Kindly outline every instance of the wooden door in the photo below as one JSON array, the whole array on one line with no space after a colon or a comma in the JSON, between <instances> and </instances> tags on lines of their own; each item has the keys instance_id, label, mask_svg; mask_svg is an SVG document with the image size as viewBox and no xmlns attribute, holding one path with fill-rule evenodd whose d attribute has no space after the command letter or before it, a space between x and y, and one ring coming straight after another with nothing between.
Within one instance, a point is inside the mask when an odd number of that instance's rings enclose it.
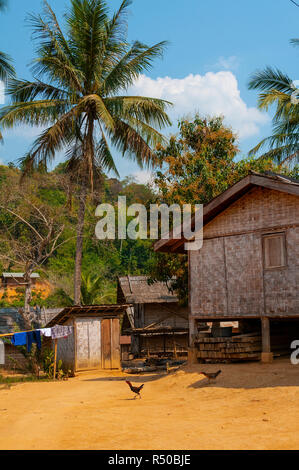
<instances>
[{"instance_id":1,"label":"wooden door","mask_svg":"<svg viewBox=\"0 0 299 470\"><path fill-rule=\"evenodd\" d=\"M76 318L76 331L77 353L76 355L77 369L94 368L101 368L101 327L100 329L101 322L101 318Z\"/></svg>"},{"instance_id":2,"label":"wooden door","mask_svg":"<svg viewBox=\"0 0 299 470\"><path fill-rule=\"evenodd\" d=\"M120 369L120 332L119 319L103 319L101 323L102 352L102 369Z\"/></svg>"}]
</instances>

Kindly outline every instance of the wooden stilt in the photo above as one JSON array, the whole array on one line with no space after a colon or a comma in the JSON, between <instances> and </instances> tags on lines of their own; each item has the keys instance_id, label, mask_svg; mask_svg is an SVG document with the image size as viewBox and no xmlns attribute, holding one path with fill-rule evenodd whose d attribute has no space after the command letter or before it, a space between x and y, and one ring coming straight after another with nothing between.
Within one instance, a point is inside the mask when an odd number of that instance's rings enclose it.
<instances>
[{"instance_id":1,"label":"wooden stilt","mask_svg":"<svg viewBox=\"0 0 299 470\"><path fill-rule=\"evenodd\" d=\"M267 363L272 362L273 358L273 354L271 352L270 328L270 322L269 318L266 318L266 317L261 319L262 333L262 354L261 358L262 362Z\"/></svg>"},{"instance_id":2,"label":"wooden stilt","mask_svg":"<svg viewBox=\"0 0 299 470\"><path fill-rule=\"evenodd\" d=\"M177 352L176 345L175 336L173 332L173 340L174 354L174 358L177 359Z\"/></svg>"},{"instance_id":3,"label":"wooden stilt","mask_svg":"<svg viewBox=\"0 0 299 470\"><path fill-rule=\"evenodd\" d=\"M57 344L58 340L56 339L55 338L54 347L54 367L53 376L53 380L56 380L56 376L57 360Z\"/></svg>"},{"instance_id":4,"label":"wooden stilt","mask_svg":"<svg viewBox=\"0 0 299 470\"><path fill-rule=\"evenodd\" d=\"M196 325L196 320L190 316L189 319L189 347L193 348L194 346L194 341L196 337L197 330Z\"/></svg>"}]
</instances>

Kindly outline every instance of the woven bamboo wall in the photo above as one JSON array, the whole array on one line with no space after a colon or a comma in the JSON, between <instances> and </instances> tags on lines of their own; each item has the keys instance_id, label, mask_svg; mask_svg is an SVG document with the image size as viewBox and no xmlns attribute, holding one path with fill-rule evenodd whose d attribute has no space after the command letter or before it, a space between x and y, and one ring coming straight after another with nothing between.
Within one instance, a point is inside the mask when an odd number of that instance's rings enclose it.
<instances>
[{"instance_id":1,"label":"woven bamboo wall","mask_svg":"<svg viewBox=\"0 0 299 470\"><path fill-rule=\"evenodd\" d=\"M275 228L277 226L283 226L293 224L298 224L299 214L299 205L297 196L288 194L281 192L260 187L253 189L217 216L217 217L204 227L204 238L214 238L220 236L246 232L247 231Z\"/></svg>"},{"instance_id":2,"label":"woven bamboo wall","mask_svg":"<svg viewBox=\"0 0 299 470\"><path fill-rule=\"evenodd\" d=\"M144 304L144 326L147 326L157 322L162 321L158 326L174 327L181 328L188 328L188 308L181 307L176 303L170 303L162 304L156 303L158 304Z\"/></svg>"},{"instance_id":3,"label":"woven bamboo wall","mask_svg":"<svg viewBox=\"0 0 299 470\"><path fill-rule=\"evenodd\" d=\"M190 253L190 306L192 315L214 315L225 316L240 315L244 316L259 315L263 313L274 314L299 314L299 301L298 294L299 276L298 272L299 254L299 230L297 226L299 218L299 206L298 197L275 191L262 188L256 188L235 203L219 215L204 228L204 244L202 250ZM262 235L274 230L286 232L287 267L264 272L263 266Z\"/></svg>"},{"instance_id":4,"label":"woven bamboo wall","mask_svg":"<svg viewBox=\"0 0 299 470\"><path fill-rule=\"evenodd\" d=\"M66 338L62 338L57 341L57 356L58 360L62 360L63 367L66 371L71 370L73 373L75 370L75 343L74 330L73 333ZM65 325L73 325L73 321L74 320L70 319L66 321ZM53 346L54 348L54 343Z\"/></svg>"}]
</instances>

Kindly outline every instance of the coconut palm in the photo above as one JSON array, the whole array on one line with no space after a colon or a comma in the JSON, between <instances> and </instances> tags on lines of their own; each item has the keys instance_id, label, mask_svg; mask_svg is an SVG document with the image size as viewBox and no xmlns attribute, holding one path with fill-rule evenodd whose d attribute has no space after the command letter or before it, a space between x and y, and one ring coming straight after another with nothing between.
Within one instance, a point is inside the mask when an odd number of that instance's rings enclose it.
<instances>
[{"instance_id":1,"label":"coconut palm","mask_svg":"<svg viewBox=\"0 0 299 470\"><path fill-rule=\"evenodd\" d=\"M7 55L4 53L0 51L0 80L6 82L9 77L13 77L15 75L15 71L13 66L11 64L11 58ZM0 0L0 11L4 10L6 6L6 0ZM1 139L1 132L0 134L0 141Z\"/></svg>"},{"instance_id":2,"label":"coconut palm","mask_svg":"<svg viewBox=\"0 0 299 470\"><path fill-rule=\"evenodd\" d=\"M132 0L123 0L118 11L110 18L108 14L106 2L102 0L71 0L70 8L67 12L65 34L60 26L53 10L44 1L44 15L30 15L30 20L35 37L38 41L37 56L33 63L32 72L37 79L30 81L11 79L8 88L8 93L11 97L12 103L0 112L0 123L3 128L10 128L18 124L46 127L22 161L25 173L40 166L47 167L53 160L58 151L66 150L67 170L78 178L81 186L78 214L76 259L75 263L74 298L75 305L80 303L81 272L83 233L87 191L92 188L97 175L104 170L117 171L110 145L114 146L123 156L133 159L141 166L154 164L156 159L154 149L159 142L163 141L163 135L156 129L171 124L165 110L170 103L158 99L139 96L127 96L126 91L134 82L142 72L150 68L154 59L161 56L165 46L165 41L149 47L137 41L130 46L127 41L126 12Z\"/></svg>"},{"instance_id":3,"label":"coconut palm","mask_svg":"<svg viewBox=\"0 0 299 470\"><path fill-rule=\"evenodd\" d=\"M299 95L293 82L289 76L277 69L267 67L265 70L255 73L249 83L249 89L261 90L259 97L258 105L259 109L267 111L271 106L276 105L276 110L273 119L273 135L264 139L250 151L250 155L259 153L263 148L268 147L268 150L261 156L271 158L276 162L280 164L285 163L299 163L299 147L298 143L299 133ZM299 45L299 40L295 39L291 41L295 45Z\"/></svg>"},{"instance_id":4,"label":"coconut palm","mask_svg":"<svg viewBox=\"0 0 299 470\"><path fill-rule=\"evenodd\" d=\"M111 296L111 292L107 292L107 290L104 285L103 278L102 276L93 276L89 274L87 275L82 274L81 295L81 305L92 305L104 302ZM105 290L105 293L102 291Z\"/></svg>"}]
</instances>

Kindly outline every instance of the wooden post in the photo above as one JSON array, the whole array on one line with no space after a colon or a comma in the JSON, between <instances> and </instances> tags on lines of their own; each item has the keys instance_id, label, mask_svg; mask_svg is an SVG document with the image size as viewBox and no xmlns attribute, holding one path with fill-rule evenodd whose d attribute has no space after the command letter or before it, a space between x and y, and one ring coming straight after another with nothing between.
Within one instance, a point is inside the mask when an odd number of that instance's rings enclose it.
<instances>
[{"instance_id":1,"label":"wooden post","mask_svg":"<svg viewBox=\"0 0 299 470\"><path fill-rule=\"evenodd\" d=\"M190 316L189 317L189 347L192 348L194 347L194 342L196 335L197 331L196 324L196 320Z\"/></svg>"},{"instance_id":2,"label":"wooden post","mask_svg":"<svg viewBox=\"0 0 299 470\"><path fill-rule=\"evenodd\" d=\"M57 344L58 340L56 339L55 338L54 347L54 365L53 380L56 380L56 370L57 354Z\"/></svg>"},{"instance_id":3,"label":"wooden post","mask_svg":"<svg viewBox=\"0 0 299 470\"><path fill-rule=\"evenodd\" d=\"M189 338L188 359L188 363L191 364L197 363L197 350L195 346L195 341L197 332L196 321L190 314L189 316Z\"/></svg>"},{"instance_id":4,"label":"wooden post","mask_svg":"<svg viewBox=\"0 0 299 470\"><path fill-rule=\"evenodd\" d=\"M173 338L174 352L174 358L177 359L177 352L176 345L175 336L173 333Z\"/></svg>"},{"instance_id":5,"label":"wooden post","mask_svg":"<svg viewBox=\"0 0 299 470\"><path fill-rule=\"evenodd\" d=\"M270 322L269 318L265 317L264 316L261 320L262 334L262 350L261 361L264 363L271 363L273 359L273 355L271 352L270 328Z\"/></svg>"}]
</instances>

